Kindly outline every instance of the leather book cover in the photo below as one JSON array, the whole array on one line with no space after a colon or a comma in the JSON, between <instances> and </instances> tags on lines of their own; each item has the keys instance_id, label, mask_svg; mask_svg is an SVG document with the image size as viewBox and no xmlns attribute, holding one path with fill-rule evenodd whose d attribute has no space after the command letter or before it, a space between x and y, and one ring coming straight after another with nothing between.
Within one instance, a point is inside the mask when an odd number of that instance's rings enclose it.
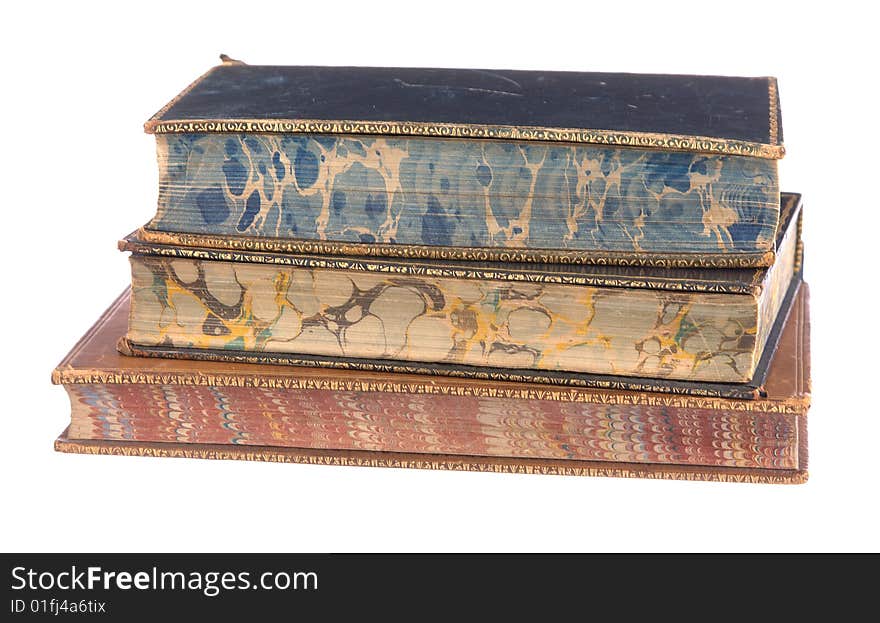
<instances>
[{"instance_id":1,"label":"leather book cover","mask_svg":"<svg viewBox=\"0 0 880 623\"><path fill-rule=\"evenodd\" d=\"M766 266L773 262L780 201L777 161L783 154L778 92L773 78L447 69L251 66L229 59L197 80L146 123L146 130L156 135L160 182L157 214L139 234L146 242L256 251L484 261L685 266Z\"/></svg>"},{"instance_id":2,"label":"leather book cover","mask_svg":"<svg viewBox=\"0 0 880 623\"><path fill-rule=\"evenodd\" d=\"M147 121L144 128L150 133L309 132L344 134L396 134L447 137L496 138L591 143L777 158L783 156L781 116L776 78L618 73L457 69L293 66L261 66L228 59L208 71Z\"/></svg>"}]
</instances>

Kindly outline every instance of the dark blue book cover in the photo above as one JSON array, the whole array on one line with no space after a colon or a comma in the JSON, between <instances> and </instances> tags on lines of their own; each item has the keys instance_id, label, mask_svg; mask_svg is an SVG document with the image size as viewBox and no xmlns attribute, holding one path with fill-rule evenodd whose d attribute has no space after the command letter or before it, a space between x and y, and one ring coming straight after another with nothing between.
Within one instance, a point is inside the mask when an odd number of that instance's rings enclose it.
<instances>
[{"instance_id":1,"label":"dark blue book cover","mask_svg":"<svg viewBox=\"0 0 880 623\"><path fill-rule=\"evenodd\" d=\"M784 154L776 79L771 78L453 69L252 66L228 59L195 82L146 123L146 130L157 135L160 170L159 207L143 234L154 242L232 248L246 239L254 250L481 260L635 264L677 266L762 266L773 262L780 207L777 161Z\"/></svg>"}]
</instances>

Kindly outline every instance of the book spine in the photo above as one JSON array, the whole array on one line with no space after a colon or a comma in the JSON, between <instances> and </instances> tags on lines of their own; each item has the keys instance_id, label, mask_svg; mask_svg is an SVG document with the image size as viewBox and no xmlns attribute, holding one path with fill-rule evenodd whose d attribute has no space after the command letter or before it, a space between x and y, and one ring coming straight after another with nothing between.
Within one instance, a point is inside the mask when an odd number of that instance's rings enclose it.
<instances>
[{"instance_id":1,"label":"book spine","mask_svg":"<svg viewBox=\"0 0 880 623\"><path fill-rule=\"evenodd\" d=\"M324 390L130 384L66 384L73 406L69 436L73 439L279 447L554 459L747 468L777 470L798 469L799 416L794 414L691 408L676 408L481 397Z\"/></svg>"},{"instance_id":2,"label":"book spine","mask_svg":"<svg viewBox=\"0 0 880 623\"><path fill-rule=\"evenodd\" d=\"M431 256L430 250L445 257L482 257L486 250L545 250L543 260L557 259L552 252L632 256L688 253L755 257L771 251L779 214L777 161L739 156L671 152L579 144L403 137L249 133L245 134L157 134L160 183L158 212L147 228L161 232L325 243L386 245L404 255Z\"/></svg>"}]
</instances>

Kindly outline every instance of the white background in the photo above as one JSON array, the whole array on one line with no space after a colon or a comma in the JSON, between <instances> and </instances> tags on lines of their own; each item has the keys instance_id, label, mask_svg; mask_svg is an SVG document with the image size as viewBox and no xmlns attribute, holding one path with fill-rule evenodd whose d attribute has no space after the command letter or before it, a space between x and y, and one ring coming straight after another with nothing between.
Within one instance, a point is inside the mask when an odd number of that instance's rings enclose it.
<instances>
[{"instance_id":1,"label":"white background","mask_svg":"<svg viewBox=\"0 0 880 623\"><path fill-rule=\"evenodd\" d=\"M878 550L877 467L880 388L877 301L878 214L876 22L854 4L835 2L813 11L806 3L747 2L647 3L643 5L537 2L411 2L397 6L371 2L229 3L62 4L10 3L3 8L0 175L3 292L0 472L0 550L439 550ZM155 207L157 179L153 138L142 133L142 122L216 61L220 51L254 64L383 65L755 75L776 75L779 80L787 155L781 165L782 189L805 193L806 277L812 286L814 401L810 416L810 482L801 486L746 485L325 467L235 462L80 456L53 453L52 440L68 424L69 406L64 389L49 384L51 370L130 279L125 257L115 249L116 240L150 219Z\"/></svg>"}]
</instances>

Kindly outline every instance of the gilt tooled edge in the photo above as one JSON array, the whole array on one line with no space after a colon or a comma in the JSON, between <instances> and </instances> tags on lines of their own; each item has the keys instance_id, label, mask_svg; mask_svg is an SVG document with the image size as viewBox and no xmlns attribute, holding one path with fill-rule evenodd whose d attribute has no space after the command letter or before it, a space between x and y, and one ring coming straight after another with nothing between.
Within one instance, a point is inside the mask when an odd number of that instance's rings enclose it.
<instances>
[{"instance_id":1,"label":"gilt tooled edge","mask_svg":"<svg viewBox=\"0 0 880 623\"><path fill-rule=\"evenodd\" d=\"M770 159L781 159L785 152L783 145L711 137L627 131L523 126L389 121L290 119L224 119L210 120L190 119L161 121L164 110L145 123L145 132L158 134L173 133L278 133L345 134L436 137L441 138L515 140L595 144L625 147L734 155Z\"/></svg>"},{"instance_id":2,"label":"gilt tooled edge","mask_svg":"<svg viewBox=\"0 0 880 623\"><path fill-rule=\"evenodd\" d=\"M674 380L665 382L660 380L593 374L555 374L551 371L491 369L451 364L424 364L413 362L316 356L276 353L235 351L142 345L123 337L122 347L135 356L231 363L251 363L265 365L280 365L312 368L384 373L407 374L510 383L533 383L551 386L599 390L634 391L753 401L758 399L759 390L751 383L718 383L708 382L697 384Z\"/></svg>"},{"instance_id":3,"label":"gilt tooled edge","mask_svg":"<svg viewBox=\"0 0 880 623\"><path fill-rule=\"evenodd\" d=\"M310 269L355 271L359 272L484 281L486 280L532 283L548 283L576 286L641 289L740 295L758 297L767 269L755 269L751 280L741 282L706 279L683 279L675 277L621 276L586 275L543 269L539 267L510 269L501 265L494 267L451 265L438 262L418 263L412 260L394 260L308 255L282 255L252 251L230 251L208 248L145 243L135 237L119 241L119 249L140 256L154 256L204 261L222 261L243 264L262 264Z\"/></svg>"},{"instance_id":4,"label":"gilt tooled edge","mask_svg":"<svg viewBox=\"0 0 880 623\"><path fill-rule=\"evenodd\" d=\"M322 465L423 469L546 475L591 476L776 484L797 484L806 482L808 475L805 470L774 470L754 468L713 467L629 463L546 459L423 454L290 448L259 446L227 446L200 444L184 444L70 439L65 430L55 442L54 449L59 452L93 455L234 460Z\"/></svg>"},{"instance_id":5,"label":"gilt tooled edge","mask_svg":"<svg viewBox=\"0 0 880 623\"><path fill-rule=\"evenodd\" d=\"M778 90L776 78L768 78L769 112L769 142L775 146L778 142L778 107Z\"/></svg>"},{"instance_id":6,"label":"gilt tooled edge","mask_svg":"<svg viewBox=\"0 0 880 623\"><path fill-rule=\"evenodd\" d=\"M353 256L383 258L402 258L406 259L482 261L520 263L546 263L580 265L674 268L763 268L772 265L775 258L775 251L730 254L688 253L656 254L606 251L569 251L549 249L521 249L478 247L446 247L423 245L343 242L326 240L284 239L268 239L245 236L229 236L159 231L142 227L129 237L134 242L239 252Z\"/></svg>"},{"instance_id":7,"label":"gilt tooled edge","mask_svg":"<svg viewBox=\"0 0 880 623\"><path fill-rule=\"evenodd\" d=\"M56 368L52 382L62 385L98 384L171 385L227 387L245 387L271 389L317 390L449 395L467 397L481 397L617 405L648 406L805 415L810 405L809 398L793 397L785 400L757 399L738 399L667 393L653 393L557 386L550 385L538 387L519 384L491 385L479 382L463 384L452 377L423 378L400 380L382 380L351 376L329 378L306 375L301 376L233 373L128 371L93 368L74 368L67 366ZM119 349L129 356L155 356L155 354L132 347L126 337L119 340Z\"/></svg>"}]
</instances>

